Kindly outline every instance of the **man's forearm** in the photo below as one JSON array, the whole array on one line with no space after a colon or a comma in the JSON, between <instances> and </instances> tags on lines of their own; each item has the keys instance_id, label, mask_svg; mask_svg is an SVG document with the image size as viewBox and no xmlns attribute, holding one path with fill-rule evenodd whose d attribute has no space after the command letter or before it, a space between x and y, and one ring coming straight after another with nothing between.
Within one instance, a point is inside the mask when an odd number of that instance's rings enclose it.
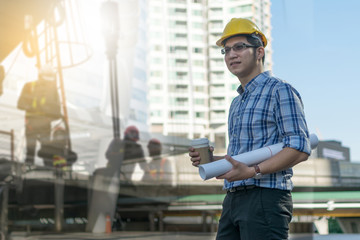
<instances>
[{"instance_id":1,"label":"man's forearm","mask_svg":"<svg viewBox=\"0 0 360 240\"><path fill-rule=\"evenodd\" d=\"M290 168L294 166L303 161L307 160L309 155L303 152L301 152L295 149L287 147L280 151L279 153L265 161L259 164L258 165L260 169L262 174L268 174L273 173Z\"/></svg>"}]
</instances>

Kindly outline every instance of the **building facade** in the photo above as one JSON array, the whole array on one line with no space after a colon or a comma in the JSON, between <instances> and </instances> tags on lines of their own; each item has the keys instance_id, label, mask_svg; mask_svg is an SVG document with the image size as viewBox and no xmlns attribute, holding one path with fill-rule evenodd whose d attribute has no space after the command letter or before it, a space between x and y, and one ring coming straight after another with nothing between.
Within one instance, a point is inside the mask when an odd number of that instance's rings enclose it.
<instances>
[{"instance_id":1,"label":"building facade","mask_svg":"<svg viewBox=\"0 0 360 240\"><path fill-rule=\"evenodd\" d=\"M266 48L266 58L265 69L271 69L272 59L271 41L270 0L244 0L240 1L224 0L151 0L149 6L148 30L149 34L148 74L149 92L148 96L149 104L151 131L169 135L191 138L208 137L219 148L225 149L227 141L227 118L229 105L237 93L236 90L239 84L238 79L230 74L226 67L219 47L214 44L221 35L224 27L229 20L234 17L248 18L255 22L268 38L270 42Z\"/></svg>"}]
</instances>

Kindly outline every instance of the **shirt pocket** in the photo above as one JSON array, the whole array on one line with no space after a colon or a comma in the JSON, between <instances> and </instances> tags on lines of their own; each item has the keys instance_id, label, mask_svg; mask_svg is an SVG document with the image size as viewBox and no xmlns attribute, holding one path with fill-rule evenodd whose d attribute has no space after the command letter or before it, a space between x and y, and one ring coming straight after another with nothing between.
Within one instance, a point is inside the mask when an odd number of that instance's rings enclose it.
<instances>
[{"instance_id":1,"label":"shirt pocket","mask_svg":"<svg viewBox=\"0 0 360 240\"><path fill-rule=\"evenodd\" d=\"M248 104L244 111L244 116L243 121L246 125L245 129L246 129L248 137L254 140L254 142L261 142L268 138L276 131L277 127L275 116L273 109L273 103L270 99L263 96L260 100L256 102L254 100L253 104Z\"/></svg>"}]
</instances>

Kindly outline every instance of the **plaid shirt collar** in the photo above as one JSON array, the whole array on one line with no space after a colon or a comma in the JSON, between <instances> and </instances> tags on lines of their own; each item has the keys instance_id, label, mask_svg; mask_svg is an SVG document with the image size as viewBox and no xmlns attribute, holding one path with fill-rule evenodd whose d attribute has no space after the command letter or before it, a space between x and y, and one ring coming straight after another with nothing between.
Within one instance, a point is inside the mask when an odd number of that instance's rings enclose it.
<instances>
[{"instance_id":1,"label":"plaid shirt collar","mask_svg":"<svg viewBox=\"0 0 360 240\"><path fill-rule=\"evenodd\" d=\"M263 83L268 77L272 76L272 75L271 71L266 71L258 75L249 82L249 83L245 85L245 91L241 85L237 88L237 92L242 96L245 94L253 92L259 84Z\"/></svg>"}]
</instances>

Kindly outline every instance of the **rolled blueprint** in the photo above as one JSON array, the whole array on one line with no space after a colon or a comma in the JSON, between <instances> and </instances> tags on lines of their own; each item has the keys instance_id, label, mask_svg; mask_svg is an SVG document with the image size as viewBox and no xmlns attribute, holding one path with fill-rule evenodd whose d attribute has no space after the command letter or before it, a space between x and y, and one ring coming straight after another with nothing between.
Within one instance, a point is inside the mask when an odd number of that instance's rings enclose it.
<instances>
[{"instance_id":1,"label":"rolled blueprint","mask_svg":"<svg viewBox=\"0 0 360 240\"><path fill-rule=\"evenodd\" d=\"M232 158L249 166L257 164L266 160L270 158L279 152L283 149L283 143L279 143L272 145L268 146L252 151L240 154L232 157ZM231 170L233 165L225 159L221 159L210 163L199 165L199 174L203 180L207 180L214 177L219 176ZM318 143L318 137L314 134L310 134L310 140L311 148L313 149L317 147Z\"/></svg>"}]
</instances>

